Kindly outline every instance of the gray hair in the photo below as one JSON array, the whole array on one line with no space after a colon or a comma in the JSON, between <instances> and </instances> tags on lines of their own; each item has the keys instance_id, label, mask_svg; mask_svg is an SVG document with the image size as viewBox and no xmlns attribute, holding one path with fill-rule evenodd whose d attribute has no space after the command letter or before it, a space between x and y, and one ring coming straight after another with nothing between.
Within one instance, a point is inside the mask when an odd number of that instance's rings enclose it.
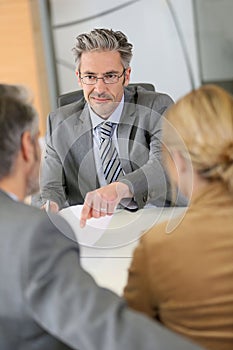
<instances>
[{"instance_id":1,"label":"gray hair","mask_svg":"<svg viewBox=\"0 0 233 350\"><path fill-rule=\"evenodd\" d=\"M78 69L79 69L81 57L82 53L86 52L97 51L116 51L120 53L122 64L125 69L129 67L132 56L132 52L133 44L129 43L127 38L125 34L120 31L115 31L107 29L94 29L89 33L85 33L78 35L76 39L77 41L75 46L72 50L74 54L76 64Z\"/></svg>"},{"instance_id":2,"label":"gray hair","mask_svg":"<svg viewBox=\"0 0 233 350\"><path fill-rule=\"evenodd\" d=\"M26 103L30 103L32 100L32 94L26 86L22 85L1 84L0 84L0 96L6 96L15 98L21 101Z\"/></svg>"},{"instance_id":3,"label":"gray hair","mask_svg":"<svg viewBox=\"0 0 233 350\"><path fill-rule=\"evenodd\" d=\"M21 146L21 137L25 131L29 131L33 138L38 131L38 116L34 108L30 105L23 102L16 98L8 96L0 96L0 180L11 173L13 171L15 164L15 160L20 150Z\"/></svg>"}]
</instances>

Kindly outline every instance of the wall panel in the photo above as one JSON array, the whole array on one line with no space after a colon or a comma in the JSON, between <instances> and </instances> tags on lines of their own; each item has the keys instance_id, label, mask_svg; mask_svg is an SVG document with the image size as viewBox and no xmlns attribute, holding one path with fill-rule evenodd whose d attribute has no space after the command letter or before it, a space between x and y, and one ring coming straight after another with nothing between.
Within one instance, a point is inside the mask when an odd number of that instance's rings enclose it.
<instances>
[{"instance_id":1,"label":"wall panel","mask_svg":"<svg viewBox=\"0 0 233 350\"><path fill-rule=\"evenodd\" d=\"M0 0L0 45L1 49L0 62L0 82L12 84L26 84L30 89L34 97L34 104L40 115L40 127L42 134L44 133L46 116L50 108L48 96L46 76L40 32L40 24L36 0Z\"/></svg>"}]
</instances>

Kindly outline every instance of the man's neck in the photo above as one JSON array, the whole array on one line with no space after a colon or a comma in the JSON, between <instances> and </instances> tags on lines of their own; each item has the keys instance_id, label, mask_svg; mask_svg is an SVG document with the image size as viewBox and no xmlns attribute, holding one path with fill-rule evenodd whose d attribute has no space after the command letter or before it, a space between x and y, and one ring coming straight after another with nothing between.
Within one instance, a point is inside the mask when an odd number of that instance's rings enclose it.
<instances>
[{"instance_id":1,"label":"man's neck","mask_svg":"<svg viewBox=\"0 0 233 350\"><path fill-rule=\"evenodd\" d=\"M23 184L17 179L11 178L10 177L8 178L2 179L0 182L0 189L5 192L14 197L15 196L18 200L23 201L25 197L25 192Z\"/></svg>"},{"instance_id":2,"label":"man's neck","mask_svg":"<svg viewBox=\"0 0 233 350\"><path fill-rule=\"evenodd\" d=\"M98 125L105 120L106 121L108 120L114 123L119 123L124 105L124 94L120 102L115 110L106 118L101 117L93 111L90 105L88 105L92 122L92 124L94 128Z\"/></svg>"}]
</instances>

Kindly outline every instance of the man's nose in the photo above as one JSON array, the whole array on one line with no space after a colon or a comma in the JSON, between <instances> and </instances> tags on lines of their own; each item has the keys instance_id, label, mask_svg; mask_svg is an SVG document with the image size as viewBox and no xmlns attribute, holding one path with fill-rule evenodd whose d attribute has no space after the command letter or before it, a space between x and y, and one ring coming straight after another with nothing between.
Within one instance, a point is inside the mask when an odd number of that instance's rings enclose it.
<instances>
[{"instance_id":1,"label":"man's nose","mask_svg":"<svg viewBox=\"0 0 233 350\"><path fill-rule=\"evenodd\" d=\"M103 80L103 78L98 78L97 82L95 84L95 91L99 92L97 93L102 93L102 92L106 91L106 85Z\"/></svg>"}]
</instances>

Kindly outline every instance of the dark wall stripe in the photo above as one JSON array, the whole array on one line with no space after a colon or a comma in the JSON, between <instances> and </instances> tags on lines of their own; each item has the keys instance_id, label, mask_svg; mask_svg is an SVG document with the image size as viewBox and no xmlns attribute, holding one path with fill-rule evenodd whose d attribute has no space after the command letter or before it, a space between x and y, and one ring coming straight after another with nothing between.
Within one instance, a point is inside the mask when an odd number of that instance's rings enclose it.
<instances>
[{"instance_id":1,"label":"dark wall stripe","mask_svg":"<svg viewBox=\"0 0 233 350\"><path fill-rule=\"evenodd\" d=\"M129 6L141 0L132 0L120 5L113 8L99 13L95 15L90 16L79 20L66 23L62 24L54 25L51 27L54 29L58 29L70 26L76 25L81 23L86 22L93 19L104 16L117 11L121 9Z\"/></svg>"}]
</instances>

